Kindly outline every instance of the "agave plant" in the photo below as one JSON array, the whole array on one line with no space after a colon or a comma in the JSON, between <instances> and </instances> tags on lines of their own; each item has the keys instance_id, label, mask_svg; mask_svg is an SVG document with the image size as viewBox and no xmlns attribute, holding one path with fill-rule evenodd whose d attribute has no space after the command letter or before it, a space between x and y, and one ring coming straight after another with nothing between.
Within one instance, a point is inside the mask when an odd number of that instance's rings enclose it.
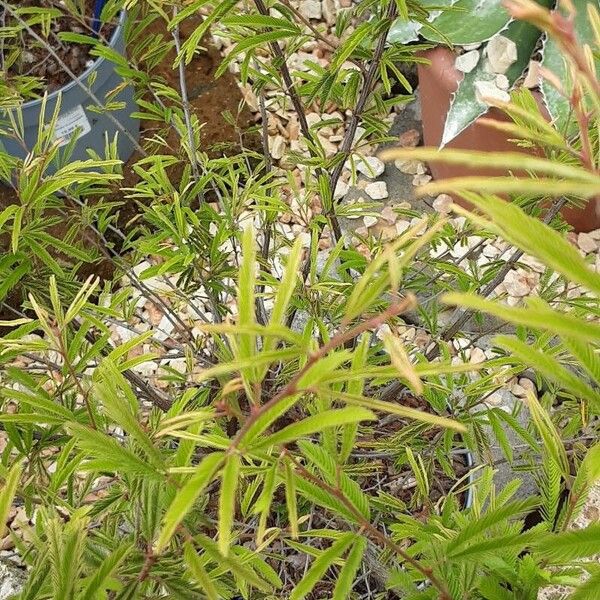
<instances>
[{"instance_id":1,"label":"agave plant","mask_svg":"<svg viewBox=\"0 0 600 600\"><path fill-rule=\"evenodd\" d=\"M445 8L445 10L431 10L429 17L422 22L397 20L390 33L390 42L405 43L417 40L420 36L431 42L442 43L457 47L480 46L473 52L479 52L478 63L463 78L454 96L446 118L442 146L448 143L488 110L489 106L476 92L476 83L483 82L494 84L497 74L489 69L486 57L490 43L495 44L501 36L503 42L516 48L516 58L504 73L508 81L509 90L519 83L539 48L541 56L541 67L553 73L557 80L568 86L568 67L559 44L533 24L527 21L514 19L508 9L510 3L500 0L427 0L422 8ZM583 45L591 42L593 35L592 20L587 11L598 4L589 0L573 0L571 4L575 10L571 15L567 10L567 3L550 0L535 0L540 9L556 8L568 19L573 21L578 43ZM569 125L570 108L567 93L561 93L549 80L542 78L539 82L547 112L560 130Z\"/></svg>"},{"instance_id":2,"label":"agave plant","mask_svg":"<svg viewBox=\"0 0 600 600\"><path fill-rule=\"evenodd\" d=\"M523 105L532 106L532 98L526 90L513 95L514 103L500 105L515 122L511 124L488 122L524 144L534 145L547 154L547 158L534 157L521 152L482 153L473 151L418 148L387 151L387 158L434 160L476 166L491 162L509 170L529 171L530 176L470 177L437 181L423 187L421 193L453 192L468 201L476 212L455 208L479 226L495 233L585 290L587 300L582 303L546 303L540 298L530 297L522 307L512 307L472 294L448 294L445 301L471 310L486 312L532 331L544 331L547 335L529 343L512 336L500 336L496 341L516 363L532 366L545 378L582 403L584 414L600 415L600 395L596 389L600 380L600 364L597 353L600 330L592 318L600 293L600 276L590 268L577 249L560 234L524 211L518 204L508 204L497 195L502 193L522 194L539 199L540 203L552 203L555 210L566 203L591 201L600 195L600 177L598 173L598 143L597 128L600 121L600 86L593 58L600 44L600 17L596 8L591 8L586 12L589 30L595 32L592 45L581 47L574 43L579 20L567 21L561 14L541 8L530 0L516 0L509 3L513 16L528 18L531 24L544 29L549 40L545 45L554 47L565 56L569 70L566 78L572 82L574 92L566 96L555 75L549 72L545 85L557 85L553 93L569 106L566 111L580 127L575 135L546 123L542 115L529 112L526 118ZM573 370L565 364L576 365Z\"/></svg>"}]
</instances>

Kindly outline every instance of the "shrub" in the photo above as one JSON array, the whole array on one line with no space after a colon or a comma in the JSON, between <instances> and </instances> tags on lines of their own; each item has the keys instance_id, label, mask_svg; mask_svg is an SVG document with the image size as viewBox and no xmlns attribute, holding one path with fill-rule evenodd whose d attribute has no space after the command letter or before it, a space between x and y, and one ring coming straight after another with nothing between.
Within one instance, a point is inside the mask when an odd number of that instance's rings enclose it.
<instances>
[{"instance_id":1,"label":"shrub","mask_svg":"<svg viewBox=\"0 0 600 600\"><path fill-rule=\"evenodd\" d=\"M515 117L514 136L548 149L547 159L530 159L531 178L433 183L431 188L462 193L480 212L458 211L473 223L398 209L415 223L390 241L343 235L343 217L372 214L378 206L348 207L333 194L345 165L360 162L360 147L387 139L385 122L397 83L408 85L396 62L414 61L417 48L385 43L395 16L423 15L417 3L364 1L338 17L331 62L292 76L284 58L323 33L309 26L288 1L270 5L257 0L238 13L236 3L195 1L184 7L126 2L140 27L131 27L129 76L140 97L140 112L162 131L142 141L144 154L129 164L138 179L128 187L120 184L127 173L111 153L49 175L37 148L24 162L0 154L2 173L15 173L19 202L0 213L1 232L11 237L3 261L2 301L15 290L24 301L8 306L0 348L4 432L0 516L6 524L15 505L32 521L19 536L12 521L9 534L29 573L21 598L315 598L392 597L456 599L536 598L539 589L556 583L577 587L573 598L593 598L599 572L586 559L599 551L599 526L569 531L598 477L598 447L590 443L597 430L596 298L599 277L551 225L564 229L556 213L563 203L597 194L597 81L586 49L566 48L582 96L571 99L581 127L578 136L566 137L542 120L524 93L504 108ZM243 146L234 155L210 154L201 146L202 127L189 108L184 63L192 61L211 27L234 41L220 72L239 61L241 82L252 90L264 118L268 91L295 107L303 145L275 165L264 127L260 152ZM453 350L452 342L478 312L517 323L516 335L499 337L495 356L475 365ZM521 308L486 299L526 251L547 266L539 296ZM503 237L515 248L509 258L480 266L468 256L431 255L442 243L451 249L479 230ZM544 395L530 394L509 413L484 401L527 365L536 369ZM540 496L518 499L519 477L497 491L491 446L499 445L506 461L530 466L539 480ZM314 104L350 110L340 150L329 156L319 132L330 120L309 125L305 112ZM172 48L177 48L178 90L152 79L152 63ZM112 262L115 279L79 278L83 262L97 259L96 251ZM66 243L46 232L51 216L74 219ZM406 341L397 332L415 322L428 336L422 348ZM438 295L457 290L444 301L465 308L442 325ZM571 302L558 302L564 283L583 285L590 293ZM286 235L279 222L284 215L306 223L306 235ZM147 27L164 18L173 37L147 36ZM511 185L520 196L509 206L490 193ZM183 40L179 29L201 9L205 18ZM139 213L128 224L118 219L127 201L135 201ZM454 153L446 160L477 161L474 154ZM402 156L429 158L431 150L415 149ZM81 232L90 231L98 243L92 251ZM517 417L527 408L533 418L524 427ZM172 149L164 136L170 128L179 141ZM147 374L158 359L162 363L157 377ZM493 157L511 167L513 155ZM469 348L479 335L465 332ZM543 13L549 34L557 33ZM514 448L506 430L520 441ZM553 193L561 199L546 208Z\"/></svg>"}]
</instances>

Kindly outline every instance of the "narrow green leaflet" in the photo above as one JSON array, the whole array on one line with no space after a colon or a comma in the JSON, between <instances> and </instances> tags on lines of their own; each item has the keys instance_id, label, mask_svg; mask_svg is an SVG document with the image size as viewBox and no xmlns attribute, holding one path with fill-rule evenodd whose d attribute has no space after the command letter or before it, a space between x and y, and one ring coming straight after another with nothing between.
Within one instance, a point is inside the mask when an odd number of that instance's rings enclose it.
<instances>
[{"instance_id":1,"label":"narrow green leaflet","mask_svg":"<svg viewBox=\"0 0 600 600\"><path fill-rule=\"evenodd\" d=\"M367 546L367 540L363 537L358 537L348 554L344 565L339 574L333 594L333 600L345 600L351 597L351 592L356 575L361 565L363 556Z\"/></svg>"},{"instance_id":2,"label":"narrow green leaflet","mask_svg":"<svg viewBox=\"0 0 600 600\"><path fill-rule=\"evenodd\" d=\"M219 600L219 595L209 575L205 569L198 555L190 543L186 543L184 547L184 559L187 566L193 577L204 592L209 600Z\"/></svg>"},{"instance_id":3,"label":"narrow green leaflet","mask_svg":"<svg viewBox=\"0 0 600 600\"><path fill-rule=\"evenodd\" d=\"M355 533L345 533L337 540L315 560L304 577L296 586L290 595L288 600L301 600L308 595L322 578L326 572L333 564L335 560L342 556L355 539Z\"/></svg>"},{"instance_id":4,"label":"narrow green leaflet","mask_svg":"<svg viewBox=\"0 0 600 600\"><path fill-rule=\"evenodd\" d=\"M594 523L583 529L570 531L541 537L534 545L536 550L543 556L556 561L566 562L594 555L600 553L600 523Z\"/></svg>"},{"instance_id":5,"label":"narrow green leaflet","mask_svg":"<svg viewBox=\"0 0 600 600\"><path fill-rule=\"evenodd\" d=\"M442 302L487 313L516 324L550 331L562 336L574 337L579 341L600 341L600 325L580 319L566 313L553 310L544 302L537 298L526 307L512 307L482 298L473 294L448 293L442 297Z\"/></svg>"},{"instance_id":6,"label":"narrow green leaflet","mask_svg":"<svg viewBox=\"0 0 600 600\"><path fill-rule=\"evenodd\" d=\"M589 268L579 251L560 234L537 219L528 215L519 207L514 204L508 203L495 196L484 196L464 193L464 197L471 202L493 221L492 226L506 240L532 256L536 257L548 267L560 273L572 282L580 284L596 294L600 295L600 276ZM600 187L595 183L597 192Z\"/></svg>"},{"instance_id":7,"label":"narrow green leaflet","mask_svg":"<svg viewBox=\"0 0 600 600\"><path fill-rule=\"evenodd\" d=\"M238 321L240 326L252 326L255 322L255 296L256 274L256 247L253 230L250 226L243 232L242 249L243 254L238 277L238 293L237 297L239 314ZM256 337L251 334L244 333L239 335L238 341L239 347L239 355L235 357L244 360L252 358L256 353ZM241 370L247 387L254 380L255 370L252 366Z\"/></svg>"},{"instance_id":8,"label":"narrow green leaflet","mask_svg":"<svg viewBox=\"0 0 600 600\"><path fill-rule=\"evenodd\" d=\"M208 15L204 18L202 24L194 30L181 46L181 51L178 55L176 62L176 67L182 59L187 65L191 62L203 38L210 28L212 23L216 22L225 17L233 8L237 4L237 0L223 0L215 10L210 11ZM201 5L206 3L206 0L202 0L191 4L186 10L181 12L175 20L169 25L172 28L187 16L196 12Z\"/></svg>"},{"instance_id":9,"label":"narrow green leaflet","mask_svg":"<svg viewBox=\"0 0 600 600\"><path fill-rule=\"evenodd\" d=\"M546 106L551 117L557 128L565 133L573 133L577 125L571 112L571 106L569 102L572 86L572 76L563 50L553 37L547 37L542 52L542 66L554 74L565 88L565 93L560 93L547 79L542 79L541 88ZM587 44L594 47L594 33L592 23L587 12L588 3L597 6L597 2L590 2L590 0L571 0L576 12L574 29L580 45ZM600 67L600 61L596 54L596 68Z\"/></svg>"},{"instance_id":10,"label":"narrow green leaflet","mask_svg":"<svg viewBox=\"0 0 600 600\"><path fill-rule=\"evenodd\" d=\"M422 160L428 162L439 162L476 167L489 167L491 162L495 166L511 170L526 170L539 175L551 175L558 178L572 180L574 185L578 183L588 183L600 189L600 175L577 166L534 156L523 152L489 152L477 150L470 150L454 149L442 152L435 148L394 148L381 152L380 157L385 160ZM507 203L502 201L501 207L506 207ZM494 205L490 200L487 204ZM532 180L535 184L537 180Z\"/></svg>"},{"instance_id":11,"label":"narrow green leaflet","mask_svg":"<svg viewBox=\"0 0 600 600\"><path fill-rule=\"evenodd\" d=\"M477 99L475 89L475 82L482 81L493 81L497 75L487 72L484 67L485 59L481 51L479 62L470 73L466 73L453 97L451 105L447 115L441 143L441 147L446 145L479 117L487 113L489 106ZM516 42L517 48L517 60L505 73L511 88L520 77L530 61L532 53L540 36L540 31L534 26L524 21L512 21L502 33L504 37ZM548 7L553 4L553 0L539 0L539 3Z\"/></svg>"},{"instance_id":12,"label":"narrow green leaflet","mask_svg":"<svg viewBox=\"0 0 600 600\"><path fill-rule=\"evenodd\" d=\"M265 592L271 592L271 585L259 577L252 568L251 568L237 556L224 556L219 552L218 544L208 537L202 534L195 535L195 541L204 549L211 560L219 565L223 568L230 571L242 580L247 582L251 585Z\"/></svg>"},{"instance_id":13,"label":"narrow green leaflet","mask_svg":"<svg viewBox=\"0 0 600 600\"><path fill-rule=\"evenodd\" d=\"M162 480L161 473L113 438L101 432L75 422L69 422L67 427L77 439L77 445L96 459L85 462L87 468L117 472L128 473L132 475L144 475L150 478Z\"/></svg>"},{"instance_id":14,"label":"narrow green leaflet","mask_svg":"<svg viewBox=\"0 0 600 600\"><path fill-rule=\"evenodd\" d=\"M537 539L541 535L539 531L534 531L530 532L520 532L515 534L495 537L463 547L461 550L450 553L447 557L452 561L472 561L477 555L486 554L495 555L499 550L508 549L520 551L528 546Z\"/></svg>"},{"instance_id":15,"label":"narrow green leaflet","mask_svg":"<svg viewBox=\"0 0 600 600\"><path fill-rule=\"evenodd\" d=\"M583 367L595 384L600 384L600 358L596 352L596 348L594 344L587 343L578 339L568 338L563 337L563 342L565 346L574 357L578 360L579 364ZM581 321L581 328L585 329L590 326L590 321Z\"/></svg>"},{"instance_id":16,"label":"narrow green leaflet","mask_svg":"<svg viewBox=\"0 0 600 600\"><path fill-rule=\"evenodd\" d=\"M585 381L564 367L555 359L545 352L531 347L515 338L507 336L499 336L495 341L501 347L506 350L510 356L521 362L534 368L572 394L576 397L585 398L594 406L596 410L600 410L600 394L589 386Z\"/></svg>"},{"instance_id":17,"label":"narrow green leaflet","mask_svg":"<svg viewBox=\"0 0 600 600\"><path fill-rule=\"evenodd\" d=\"M586 476L587 481L590 486L593 485L600 480L600 442L591 447L588 451L583 461L582 466L584 472Z\"/></svg>"},{"instance_id":18,"label":"narrow green leaflet","mask_svg":"<svg viewBox=\"0 0 600 600\"><path fill-rule=\"evenodd\" d=\"M341 436L341 440L339 452L340 458L340 463L345 463L348 459L355 445L356 436L358 431L358 424L351 424L344 427ZM352 369L354 370L365 366L367 360L370 342L370 336L367 334L363 334L352 356ZM362 395L365 383L364 379L360 378L354 378L348 382L346 388L348 393Z\"/></svg>"},{"instance_id":19,"label":"narrow green leaflet","mask_svg":"<svg viewBox=\"0 0 600 600\"><path fill-rule=\"evenodd\" d=\"M463 549L465 544L470 541L486 532L491 527L509 518L519 516L528 512L537 505L538 500L534 498L511 501L488 511L478 519L467 523L453 539L448 543L447 550L448 554L453 554L459 549Z\"/></svg>"},{"instance_id":20,"label":"narrow green leaflet","mask_svg":"<svg viewBox=\"0 0 600 600\"><path fill-rule=\"evenodd\" d=\"M535 394L529 392L527 398L527 405L529 409L533 423L538 432L542 442L543 451L549 455L555 466L559 469L564 480L568 480L570 473L570 463L565 450L560 434L552 420L551 416L540 403Z\"/></svg>"},{"instance_id":21,"label":"narrow green leaflet","mask_svg":"<svg viewBox=\"0 0 600 600\"><path fill-rule=\"evenodd\" d=\"M347 407L347 408L327 410L306 418L299 422L290 425L264 439L259 441L251 446L250 450L256 450L282 444L288 443L309 435L314 434L329 428L363 421L376 420L376 417L372 411L359 407Z\"/></svg>"},{"instance_id":22,"label":"narrow green leaflet","mask_svg":"<svg viewBox=\"0 0 600 600\"><path fill-rule=\"evenodd\" d=\"M388 36L389 43L407 44L418 39L419 33L424 24L415 20L407 20L401 17L396 20L390 29ZM421 3L421 8L429 10L450 6L458 0L426 0ZM433 10L427 19L429 22L434 21L439 14L439 10Z\"/></svg>"},{"instance_id":23,"label":"narrow green leaflet","mask_svg":"<svg viewBox=\"0 0 600 600\"><path fill-rule=\"evenodd\" d=\"M108 555L96 569L93 576L83 591L81 596L81 600L95 600L98 596L100 590L105 590L112 575L125 560L133 548L132 544L126 543L119 546Z\"/></svg>"},{"instance_id":24,"label":"narrow green leaflet","mask_svg":"<svg viewBox=\"0 0 600 600\"><path fill-rule=\"evenodd\" d=\"M446 40L455 45L462 45L482 42L488 40L507 26L511 18L503 5L502 0L459 0L453 6L453 10L443 12L428 25L423 25L420 34L430 41L442 42Z\"/></svg>"},{"instance_id":25,"label":"narrow green leaflet","mask_svg":"<svg viewBox=\"0 0 600 600\"><path fill-rule=\"evenodd\" d=\"M275 297L270 319L270 326L280 326L284 325L288 307L294 293L298 279L298 272L302 255L302 240L297 238L290 252L283 276ZM275 349L277 342L275 335L264 338L262 352L269 352ZM270 365L266 364L260 370L259 379L263 379Z\"/></svg>"},{"instance_id":26,"label":"narrow green leaflet","mask_svg":"<svg viewBox=\"0 0 600 600\"><path fill-rule=\"evenodd\" d=\"M267 525L267 521L270 511L274 495L278 485L277 476L277 472L280 464L276 461L273 465L267 472L264 477L262 488L260 495L254 504L253 508L253 512L259 515L259 522L256 534L256 542L259 546L263 541Z\"/></svg>"},{"instance_id":27,"label":"narrow green leaflet","mask_svg":"<svg viewBox=\"0 0 600 600\"><path fill-rule=\"evenodd\" d=\"M101 401L107 414L133 438L144 451L151 463L158 469L162 469L165 465L161 454L142 427L137 414L138 402L129 384L121 374L113 362L107 359L97 368L95 375L94 392Z\"/></svg>"},{"instance_id":28,"label":"narrow green leaflet","mask_svg":"<svg viewBox=\"0 0 600 600\"><path fill-rule=\"evenodd\" d=\"M0 536L5 536L6 524L9 514L19 483L22 470L22 466L21 462L16 462L9 470L4 484L0 492Z\"/></svg>"},{"instance_id":29,"label":"narrow green leaflet","mask_svg":"<svg viewBox=\"0 0 600 600\"><path fill-rule=\"evenodd\" d=\"M569 600L597 600L598 596L598 591L600 588L600 572L596 572L590 576L587 580L577 587L569 597Z\"/></svg>"},{"instance_id":30,"label":"narrow green leaflet","mask_svg":"<svg viewBox=\"0 0 600 600\"><path fill-rule=\"evenodd\" d=\"M466 431L465 425L448 418L436 415L391 402L382 401L375 398L333 390L329 390L321 388L320 392L324 394L328 393L334 397L348 404L364 407L368 409L401 416L423 422L461 432Z\"/></svg>"},{"instance_id":31,"label":"narrow green leaflet","mask_svg":"<svg viewBox=\"0 0 600 600\"><path fill-rule=\"evenodd\" d=\"M319 505L339 515L353 523L358 523L357 515L327 491L315 484L299 477L295 481L296 489L310 502Z\"/></svg>"},{"instance_id":32,"label":"narrow green leaflet","mask_svg":"<svg viewBox=\"0 0 600 600\"><path fill-rule=\"evenodd\" d=\"M298 515L296 491L296 480L292 463L289 459L286 460L284 465L285 481L285 494L290 532L292 539L297 539L299 534Z\"/></svg>"},{"instance_id":33,"label":"narrow green leaflet","mask_svg":"<svg viewBox=\"0 0 600 600\"><path fill-rule=\"evenodd\" d=\"M212 480L216 472L223 461L224 453L220 452L215 452L205 457L198 466L195 474L191 476L185 484L176 494L163 519L163 525L155 545L155 552L160 553L165 549L179 525L191 509L196 500L205 488Z\"/></svg>"},{"instance_id":34,"label":"narrow green leaflet","mask_svg":"<svg viewBox=\"0 0 600 600\"><path fill-rule=\"evenodd\" d=\"M218 542L219 551L225 558L229 555L232 533L232 528L235 515L236 495L239 482L239 478L241 459L239 454L235 453L227 456L223 470L219 502L219 508L218 513L219 517L218 530L219 535Z\"/></svg>"}]
</instances>

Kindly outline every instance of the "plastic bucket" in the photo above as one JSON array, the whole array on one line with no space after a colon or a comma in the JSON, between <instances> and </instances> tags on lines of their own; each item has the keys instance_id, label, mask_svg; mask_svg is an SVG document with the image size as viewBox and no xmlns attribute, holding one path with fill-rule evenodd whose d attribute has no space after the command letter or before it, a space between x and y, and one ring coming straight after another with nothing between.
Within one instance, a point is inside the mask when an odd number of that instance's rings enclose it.
<instances>
[{"instance_id":1,"label":"plastic bucket","mask_svg":"<svg viewBox=\"0 0 600 600\"><path fill-rule=\"evenodd\" d=\"M61 147L66 145L74 135L78 136L73 148L70 160L84 160L89 158L88 149L94 150L101 157L105 156L106 139L112 141L117 132L118 157L125 162L132 154L139 136L139 119L130 116L137 108L132 85L124 86L112 100L125 104L121 109L109 111L116 123L104 112L88 109L98 105L90 93L94 95L101 104L107 103L106 94L124 82L123 78L115 71L115 64L101 56L90 67L75 80L48 95L44 115L44 122L49 123L60 98L60 110L55 129L55 139L60 138ZM0 135L0 145L8 154L23 159L37 143L42 101L36 99L22 104L18 110L22 112L23 141L10 135ZM110 48L123 55L125 54L125 32L126 12L122 11L116 28L109 42ZM10 130L10 121L5 114L2 119L4 131ZM50 172L56 169L49 167Z\"/></svg>"}]
</instances>

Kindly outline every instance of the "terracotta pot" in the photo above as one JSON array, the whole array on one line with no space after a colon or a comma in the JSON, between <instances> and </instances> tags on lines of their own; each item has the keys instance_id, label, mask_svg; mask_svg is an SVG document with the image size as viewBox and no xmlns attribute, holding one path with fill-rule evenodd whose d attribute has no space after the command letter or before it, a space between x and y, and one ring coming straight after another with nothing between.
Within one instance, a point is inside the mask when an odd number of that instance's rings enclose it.
<instances>
[{"instance_id":1,"label":"terracotta pot","mask_svg":"<svg viewBox=\"0 0 600 600\"><path fill-rule=\"evenodd\" d=\"M438 47L423 53L431 64L419 64L418 69L424 145L437 147L441 143L445 120L453 94L464 74L454 68L455 54L446 47ZM523 151L510 142L502 132L483 125L477 119L445 147L494 152L503 151ZM562 210L563 217L578 233L600 228L600 203L598 199L592 199L581 209L566 208ZM430 165L431 172L435 180L469 175L490 176L506 175L506 171L492 168L473 169L459 165L453 165L437 162ZM500 109L491 108L485 116L504 121L510 120ZM534 92L545 115L548 116L539 94Z\"/></svg>"}]
</instances>

